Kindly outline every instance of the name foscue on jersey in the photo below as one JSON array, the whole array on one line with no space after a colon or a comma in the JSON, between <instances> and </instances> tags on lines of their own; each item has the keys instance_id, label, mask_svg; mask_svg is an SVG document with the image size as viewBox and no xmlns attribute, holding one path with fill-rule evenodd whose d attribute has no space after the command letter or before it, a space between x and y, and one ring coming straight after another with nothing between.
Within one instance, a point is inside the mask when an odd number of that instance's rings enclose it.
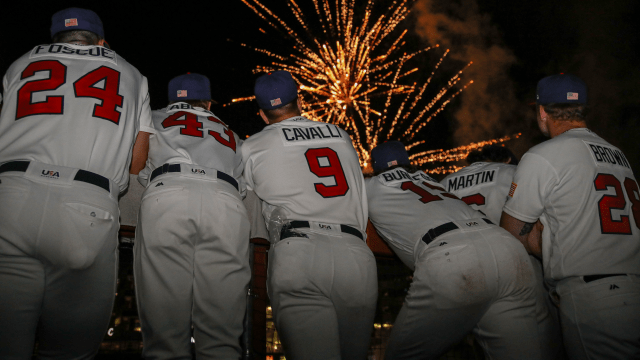
<instances>
[{"instance_id":1,"label":"name foscue on jersey","mask_svg":"<svg viewBox=\"0 0 640 360\"><path fill-rule=\"evenodd\" d=\"M117 57L115 51L99 46L94 46L78 49L62 44L51 44L49 45L40 45L35 47L30 54L30 58L36 58L46 56L55 55L67 57L81 58L93 60L100 60L112 62L112 63L117 65Z\"/></svg>"},{"instance_id":2,"label":"name foscue on jersey","mask_svg":"<svg viewBox=\"0 0 640 360\"><path fill-rule=\"evenodd\" d=\"M455 177L449 180L447 185L448 187L448 191L453 191L474 186L481 184L490 183L494 182L496 171L497 170L493 169L463 176Z\"/></svg>"},{"instance_id":3,"label":"name foscue on jersey","mask_svg":"<svg viewBox=\"0 0 640 360\"><path fill-rule=\"evenodd\" d=\"M585 143L589 148L597 165L604 164L618 165L626 168L631 169L631 168L626 158L623 153L619 150L615 148L606 146L602 144L590 143L585 141Z\"/></svg>"},{"instance_id":4,"label":"name foscue on jersey","mask_svg":"<svg viewBox=\"0 0 640 360\"><path fill-rule=\"evenodd\" d=\"M311 127L285 127L281 129L285 140L288 142L315 140L320 140L336 138L342 138L342 137L337 126L328 124L326 125Z\"/></svg>"}]
</instances>

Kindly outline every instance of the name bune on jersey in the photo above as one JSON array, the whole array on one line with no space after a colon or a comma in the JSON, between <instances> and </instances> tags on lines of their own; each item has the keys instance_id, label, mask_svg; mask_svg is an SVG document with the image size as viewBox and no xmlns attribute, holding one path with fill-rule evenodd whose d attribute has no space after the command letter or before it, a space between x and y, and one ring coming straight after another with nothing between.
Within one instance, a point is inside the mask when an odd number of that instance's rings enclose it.
<instances>
[{"instance_id":1,"label":"name bune on jersey","mask_svg":"<svg viewBox=\"0 0 640 360\"><path fill-rule=\"evenodd\" d=\"M299 141L304 141L311 140L320 139L343 138L339 131L338 127L334 125L326 124L326 125L311 127L300 128L296 127L286 127L282 128L282 132L286 141L290 142Z\"/></svg>"},{"instance_id":2,"label":"name bune on jersey","mask_svg":"<svg viewBox=\"0 0 640 360\"><path fill-rule=\"evenodd\" d=\"M631 170L631 168L626 158L623 153L619 150L615 148L605 146L601 144L585 142L589 147L592 152L594 159L597 163L617 165L625 167Z\"/></svg>"},{"instance_id":3,"label":"name bune on jersey","mask_svg":"<svg viewBox=\"0 0 640 360\"><path fill-rule=\"evenodd\" d=\"M381 174L385 182L388 182L401 180L420 181L425 181L423 180L429 181L436 182L434 179L427 175L422 172L418 172L413 175L410 174L405 170L401 168L397 168L392 171L388 171Z\"/></svg>"},{"instance_id":4,"label":"name bune on jersey","mask_svg":"<svg viewBox=\"0 0 640 360\"><path fill-rule=\"evenodd\" d=\"M467 175L463 175L449 179L447 185L448 191L453 191L474 186L481 184L493 182L495 177L496 171L497 170L493 169Z\"/></svg>"}]
</instances>

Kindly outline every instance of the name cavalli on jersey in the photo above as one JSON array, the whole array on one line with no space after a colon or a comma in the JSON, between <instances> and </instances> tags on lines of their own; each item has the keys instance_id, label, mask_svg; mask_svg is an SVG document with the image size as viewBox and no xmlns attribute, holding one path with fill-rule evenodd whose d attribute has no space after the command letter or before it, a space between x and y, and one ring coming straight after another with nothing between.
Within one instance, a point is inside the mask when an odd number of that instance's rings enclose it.
<instances>
[{"instance_id":1,"label":"name cavalli on jersey","mask_svg":"<svg viewBox=\"0 0 640 360\"><path fill-rule=\"evenodd\" d=\"M281 128L281 136L284 146L297 145L301 145L318 141L327 142L327 141L334 142L340 142L344 141L343 137L336 125L328 124L323 124L323 125L308 127L299 127L287 126Z\"/></svg>"},{"instance_id":2,"label":"name cavalli on jersey","mask_svg":"<svg viewBox=\"0 0 640 360\"><path fill-rule=\"evenodd\" d=\"M449 179L447 183L447 187L448 191L457 191L462 189L480 185L487 185L496 182L498 169L493 169L467 175L463 175Z\"/></svg>"}]
</instances>

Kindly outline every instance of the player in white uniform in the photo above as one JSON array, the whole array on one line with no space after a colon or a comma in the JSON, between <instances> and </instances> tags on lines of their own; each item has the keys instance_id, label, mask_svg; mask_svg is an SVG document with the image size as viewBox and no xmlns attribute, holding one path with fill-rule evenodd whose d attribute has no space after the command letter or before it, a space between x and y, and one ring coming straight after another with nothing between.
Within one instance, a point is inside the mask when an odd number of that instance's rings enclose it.
<instances>
[{"instance_id":1,"label":"player in white uniform","mask_svg":"<svg viewBox=\"0 0 640 360\"><path fill-rule=\"evenodd\" d=\"M640 359L640 198L636 181L630 165L621 151L586 128L584 114L587 98L586 84L574 75L562 74L544 78L537 85L537 116L540 130L551 139L530 149L523 157L517 169L500 224L521 240L529 252L543 257L545 279L559 299L560 317L567 355L572 359ZM527 235L533 225L541 216L546 218L545 230L549 230L550 238Z\"/></svg>"},{"instance_id":2,"label":"player in white uniform","mask_svg":"<svg viewBox=\"0 0 640 360\"><path fill-rule=\"evenodd\" d=\"M72 359L89 358L96 353L108 327L115 295L117 265L118 195L127 185L132 153L153 131L146 78L124 59L104 45L102 24L98 16L90 10L70 8L53 14L51 31L54 43L37 46L12 64L3 78L5 104L0 119L0 260L0 282L3 292L0 298L0 356L4 359L30 359L37 338L39 359Z\"/></svg>"},{"instance_id":3,"label":"player in white uniform","mask_svg":"<svg viewBox=\"0 0 640 360\"><path fill-rule=\"evenodd\" d=\"M240 191L244 191L240 180L242 172L241 139L209 110L211 103L209 79L199 74L185 74L169 81L169 106L153 112L153 121L158 133L150 138L148 166L140 173L139 178L147 187L142 197L134 250L134 270L144 346L143 356L148 359L191 359L191 327L193 327L196 357L210 359L237 359L241 357L240 337L243 331L247 288L251 275L249 265L249 223Z\"/></svg>"},{"instance_id":4,"label":"player in white uniform","mask_svg":"<svg viewBox=\"0 0 640 360\"><path fill-rule=\"evenodd\" d=\"M297 84L287 71L278 71L258 78L254 89L262 118L270 125L245 141L242 151L247 184L263 201L263 213L268 226L272 245L269 252L268 289L276 327L281 338L287 359L327 359L360 360L366 358L372 329L377 296L376 260L365 242L367 219L367 207L363 176L349 135L337 126L321 122L312 121L300 115L301 103L297 96Z\"/></svg>"},{"instance_id":5,"label":"player in white uniform","mask_svg":"<svg viewBox=\"0 0 640 360\"><path fill-rule=\"evenodd\" d=\"M527 253L517 240L477 211L472 209L423 172L411 168L407 153L402 143L394 141L382 144L372 150L373 167L376 175L365 182L369 205L369 217L379 233L407 266L414 270L413 281L394 325L386 352L386 359L435 359L472 330L489 359L538 359L547 358L538 333L535 315L535 277Z\"/></svg>"},{"instance_id":6,"label":"player in white uniform","mask_svg":"<svg viewBox=\"0 0 640 360\"><path fill-rule=\"evenodd\" d=\"M481 211L490 220L495 224L499 224L502 213L502 209L507 199L508 194L518 162L513 153L504 147L497 145L491 145L469 154L467 161L470 165L444 178L441 183L447 191L457 196L474 209ZM542 264L534 255L530 256L536 278L537 297L536 306L536 317L541 337L549 341L542 345L548 348L549 358L563 358L563 346L556 307L552 302L544 283Z\"/></svg>"}]
</instances>

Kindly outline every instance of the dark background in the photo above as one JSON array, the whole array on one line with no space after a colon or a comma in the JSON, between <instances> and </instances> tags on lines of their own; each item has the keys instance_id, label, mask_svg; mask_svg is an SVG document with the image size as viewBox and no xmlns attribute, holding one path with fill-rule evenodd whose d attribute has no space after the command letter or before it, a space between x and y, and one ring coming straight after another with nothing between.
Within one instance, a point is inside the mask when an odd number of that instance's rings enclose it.
<instances>
[{"instance_id":1,"label":"dark background","mask_svg":"<svg viewBox=\"0 0 640 360\"><path fill-rule=\"evenodd\" d=\"M581 0L523 2L500 0L418 0L410 18L403 25L411 30L407 49L415 49L437 42L452 49L451 62L440 70L452 73L459 64L474 60L474 65L462 75L476 82L452 102L420 136L428 140L422 149L445 148L520 132L523 138L507 143L520 156L532 145L544 140L537 129L531 104L535 98L535 85L541 77L560 72L571 72L581 77L589 84L590 127L603 137L623 150L638 173L640 159L636 137L640 132L640 95L639 14L640 2L632 0L607 1ZM50 42L50 18L54 12L70 6L92 8L103 20L106 39L114 50L140 70L149 80L152 109L163 107L167 102L166 86L170 78L188 72L203 73L211 79L213 98L223 105L236 97L250 96L256 75L251 71L258 64L268 64L270 59L238 44L244 43L286 54L291 43L276 32L239 0L201 2L185 1L169 3L155 2L133 2L23 1L4 5L0 24L2 43L0 54L0 72L4 72L13 61L36 45ZM251 102L227 107L215 106L212 110L226 122L243 138L260 130L264 126L257 115L257 106ZM264 4L293 25L295 21L284 0L264 0ZM310 18L314 16L312 0L300 0L299 4ZM425 66L432 66L439 54L435 52ZM378 9L389 5L392 1L378 0ZM425 22L438 31L437 35L425 28ZM259 33L258 28L266 30L267 34ZM358 9L364 1L356 1Z\"/></svg>"}]
</instances>

